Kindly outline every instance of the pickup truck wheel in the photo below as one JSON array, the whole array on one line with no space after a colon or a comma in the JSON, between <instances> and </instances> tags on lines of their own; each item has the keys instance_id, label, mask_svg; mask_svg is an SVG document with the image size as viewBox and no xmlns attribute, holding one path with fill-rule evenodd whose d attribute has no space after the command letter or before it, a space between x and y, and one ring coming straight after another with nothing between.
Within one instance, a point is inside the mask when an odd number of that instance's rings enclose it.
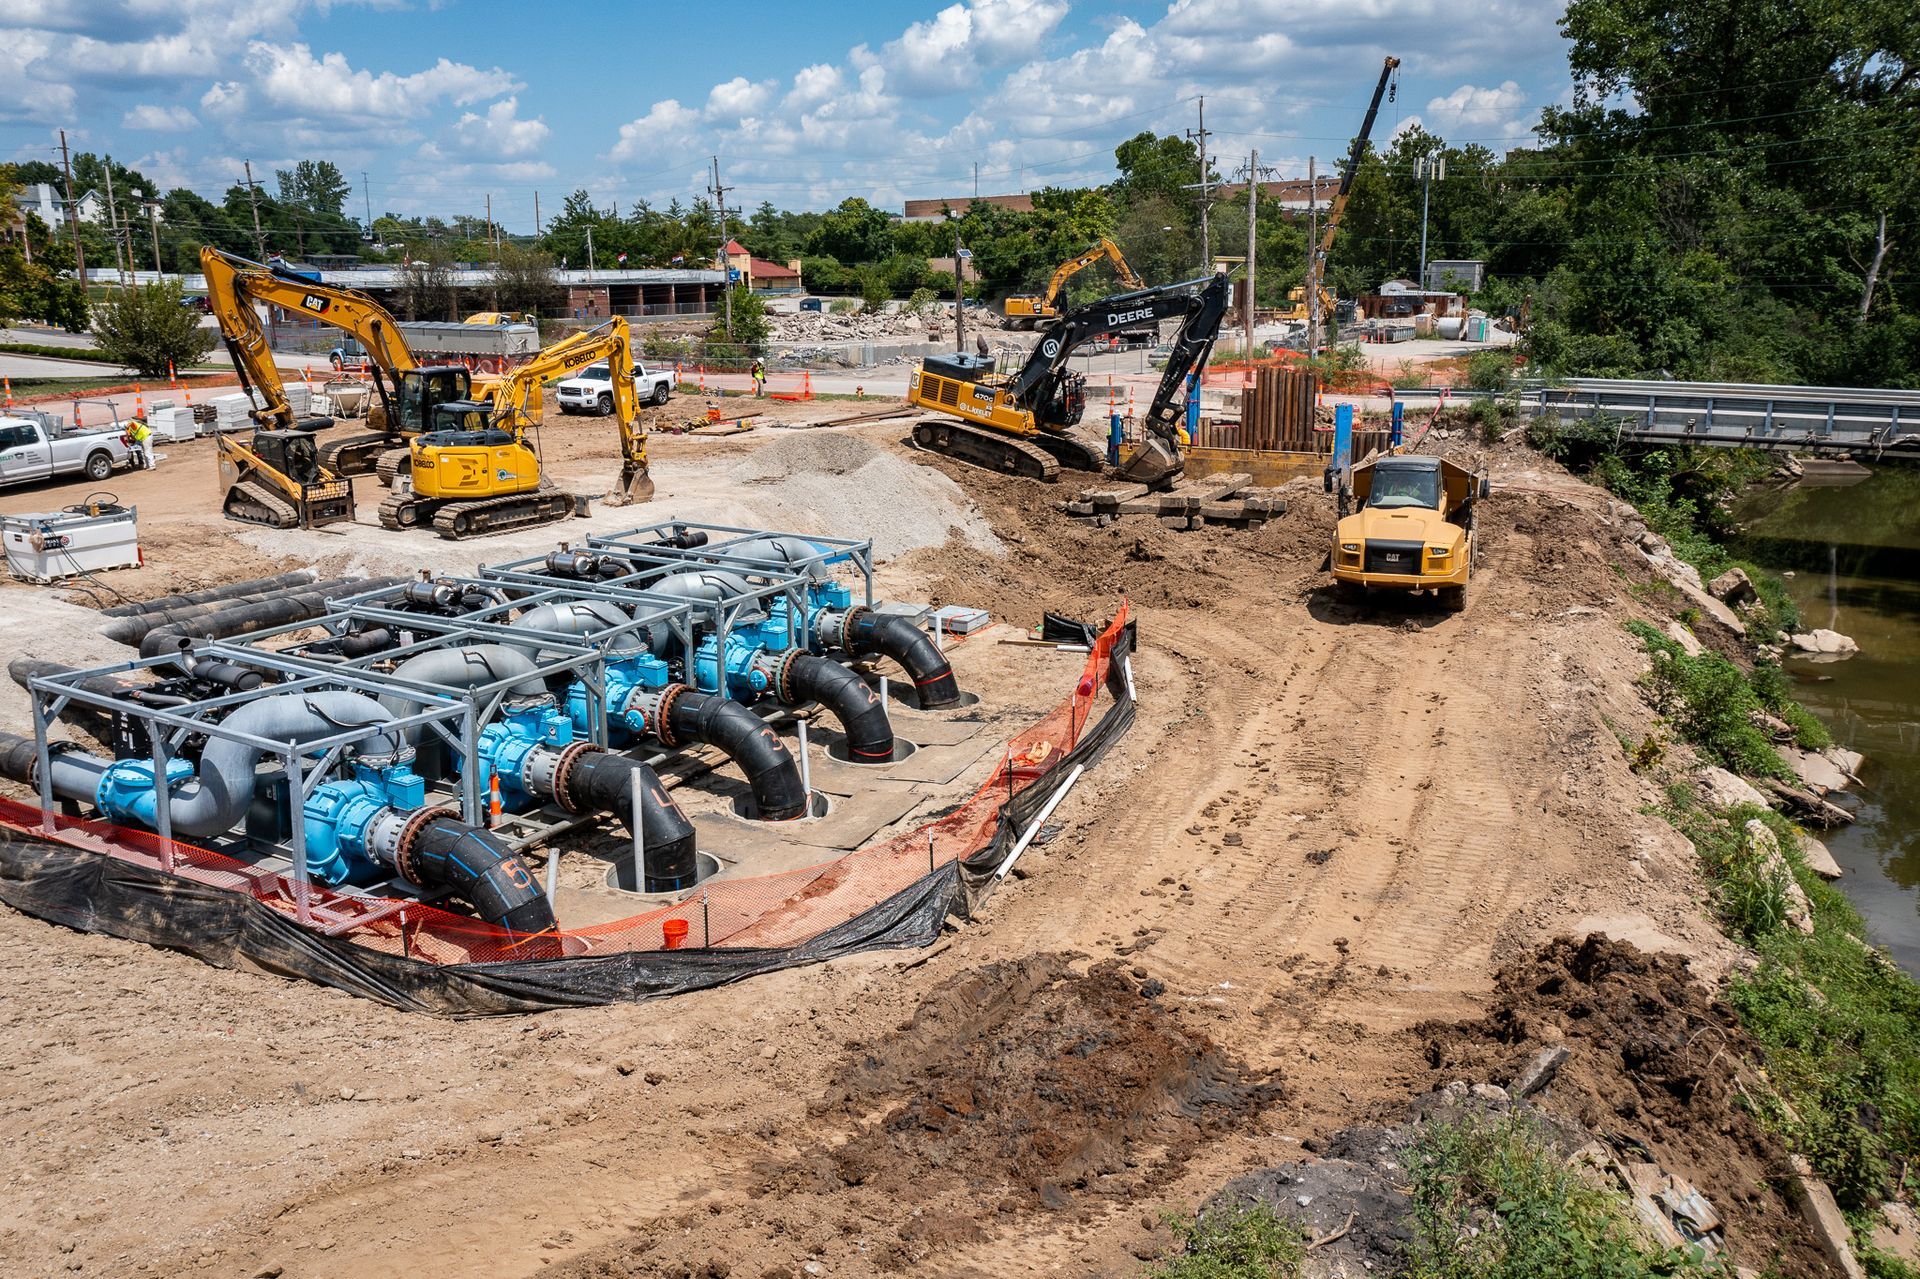
<instances>
[{"instance_id":1,"label":"pickup truck wheel","mask_svg":"<svg viewBox=\"0 0 1920 1279\"><path fill-rule=\"evenodd\" d=\"M598 397L597 408L600 415L611 415L613 411L613 401L610 393L603 393Z\"/></svg>"},{"instance_id":2,"label":"pickup truck wheel","mask_svg":"<svg viewBox=\"0 0 1920 1279\"><path fill-rule=\"evenodd\" d=\"M669 402L670 392L669 387L663 382L656 387L650 402L656 407L665 405Z\"/></svg>"},{"instance_id":3,"label":"pickup truck wheel","mask_svg":"<svg viewBox=\"0 0 1920 1279\"><path fill-rule=\"evenodd\" d=\"M85 473L89 479L97 482L106 480L111 477L113 469L113 460L111 454L105 451L95 451L88 456L85 466Z\"/></svg>"}]
</instances>

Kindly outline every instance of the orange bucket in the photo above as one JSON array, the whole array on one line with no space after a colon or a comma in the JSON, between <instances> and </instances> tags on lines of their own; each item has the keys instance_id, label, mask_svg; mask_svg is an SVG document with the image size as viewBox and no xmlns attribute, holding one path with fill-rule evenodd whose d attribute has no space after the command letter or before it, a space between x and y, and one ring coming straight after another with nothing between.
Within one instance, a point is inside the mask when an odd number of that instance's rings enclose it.
<instances>
[{"instance_id":1,"label":"orange bucket","mask_svg":"<svg viewBox=\"0 0 1920 1279\"><path fill-rule=\"evenodd\" d=\"M689 922L684 919L667 919L663 924L663 944L665 949L679 949L685 945L689 930Z\"/></svg>"}]
</instances>

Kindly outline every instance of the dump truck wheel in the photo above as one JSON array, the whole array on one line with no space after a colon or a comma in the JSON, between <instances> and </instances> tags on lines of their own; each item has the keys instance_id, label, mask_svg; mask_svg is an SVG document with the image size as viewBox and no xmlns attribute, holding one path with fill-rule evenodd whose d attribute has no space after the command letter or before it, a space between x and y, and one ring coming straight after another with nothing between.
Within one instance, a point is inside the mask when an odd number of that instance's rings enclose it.
<instances>
[{"instance_id":1,"label":"dump truck wheel","mask_svg":"<svg viewBox=\"0 0 1920 1279\"><path fill-rule=\"evenodd\" d=\"M1442 610L1451 613L1458 613L1464 611L1466 604L1466 586L1439 587L1437 593Z\"/></svg>"}]
</instances>

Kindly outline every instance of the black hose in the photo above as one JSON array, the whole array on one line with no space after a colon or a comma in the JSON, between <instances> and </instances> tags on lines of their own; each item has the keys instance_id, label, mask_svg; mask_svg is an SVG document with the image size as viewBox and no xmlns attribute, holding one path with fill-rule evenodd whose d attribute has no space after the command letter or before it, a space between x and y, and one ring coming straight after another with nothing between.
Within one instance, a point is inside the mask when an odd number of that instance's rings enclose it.
<instances>
[{"instance_id":1,"label":"black hose","mask_svg":"<svg viewBox=\"0 0 1920 1279\"><path fill-rule=\"evenodd\" d=\"M104 616L119 617L136 616L214 601L261 597L313 583L318 576L313 570L303 569L277 575L115 606L100 610Z\"/></svg>"},{"instance_id":2,"label":"black hose","mask_svg":"<svg viewBox=\"0 0 1920 1279\"><path fill-rule=\"evenodd\" d=\"M759 817L769 820L784 820L805 815L810 805L796 763L776 734L763 721L744 706L724 696L685 688L672 698L667 714L667 733L660 735L670 746L692 739L716 746L740 766L752 790Z\"/></svg>"},{"instance_id":3,"label":"black hose","mask_svg":"<svg viewBox=\"0 0 1920 1279\"><path fill-rule=\"evenodd\" d=\"M35 739L0 730L0 776L18 782L31 784L38 757L38 749Z\"/></svg>"},{"instance_id":4,"label":"black hose","mask_svg":"<svg viewBox=\"0 0 1920 1279\"><path fill-rule=\"evenodd\" d=\"M401 872L423 887L444 887L470 903L483 920L517 932L538 933L555 927L553 910L525 864L493 833L467 825L448 813L431 819L421 828L402 857Z\"/></svg>"},{"instance_id":5,"label":"black hose","mask_svg":"<svg viewBox=\"0 0 1920 1279\"><path fill-rule=\"evenodd\" d=\"M563 803L571 811L612 811L631 831L635 829L632 809L633 775L640 775L645 864L642 875L645 892L667 892L690 886L697 881L696 831L658 779L653 769L642 760L614 753L595 751L580 755L567 773Z\"/></svg>"},{"instance_id":6,"label":"black hose","mask_svg":"<svg viewBox=\"0 0 1920 1279\"><path fill-rule=\"evenodd\" d=\"M310 620L324 614L329 598L381 589L408 580L403 578L376 578L315 592L284 595L274 599L238 605L216 612L161 626L146 632L138 642L142 657L152 657L174 650L183 639L227 638L293 622Z\"/></svg>"},{"instance_id":7,"label":"black hose","mask_svg":"<svg viewBox=\"0 0 1920 1279\"><path fill-rule=\"evenodd\" d=\"M879 653L897 661L913 680L921 709L939 709L959 703L960 692L950 664L928 636L912 621L899 615L881 614L863 608L855 610L846 627L845 646L853 653Z\"/></svg>"},{"instance_id":8,"label":"black hose","mask_svg":"<svg viewBox=\"0 0 1920 1279\"><path fill-rule=\"evenodd\" d=\"M265 681L265 676L261 671L234 663L209 659L192 663L191 674L194 679L226 688L233 691L251 691L260 687Z\"/></svg>"},{"instance_id":9,"label":"black hose","mask_svg":"<svg viewBox=\"0 0 1920 1279\"><path fill-rule=\"evenodd\" d=\"M100 629L103 636L128 645L137 645L154 629L178 624L242 606L281 598L315 596L325 598L358 592L363 578L349 577L312 583L296 589L278 589L261 594L226 598L151 611L138 615L118 618Z\"/></svg>"},{"instance_id":10,"label":"black hose","mask_svg":"<svg viewBox=\"0 0 1920 1279\"><path fill-rule=\"evenodd\" d=\"M841 723L846 738L850 758L855 762L879 763L893 760L894 736L885 708L872 688L858 674L837 662L801 653L792 658L785 674L783 693L790 693L792 701L816 701L829 709Z\"/></svg>"}]
</instances>

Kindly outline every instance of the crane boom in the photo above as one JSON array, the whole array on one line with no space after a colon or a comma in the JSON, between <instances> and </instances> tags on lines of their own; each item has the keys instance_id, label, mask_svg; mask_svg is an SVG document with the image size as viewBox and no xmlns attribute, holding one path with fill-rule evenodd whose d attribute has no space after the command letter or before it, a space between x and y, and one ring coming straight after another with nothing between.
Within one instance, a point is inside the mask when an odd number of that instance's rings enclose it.
<instances>
[{"instance_id":1,"label":"crane boom","mask_svg":"<svg viewBox=\"0 0 1920 1279\"><path fill-rule=\"evenodd\" d=\"M1327 254L1337 233L1352 186L1371 134L1383 96L1393 74L1401 63L1397 57L1387 56L1385 60L1359 133L1355 138L1341 175L1341 180L1330 207L1327 224L1316 252L1316 278L1320 275Z\"/></svg>"}]
</instances>

